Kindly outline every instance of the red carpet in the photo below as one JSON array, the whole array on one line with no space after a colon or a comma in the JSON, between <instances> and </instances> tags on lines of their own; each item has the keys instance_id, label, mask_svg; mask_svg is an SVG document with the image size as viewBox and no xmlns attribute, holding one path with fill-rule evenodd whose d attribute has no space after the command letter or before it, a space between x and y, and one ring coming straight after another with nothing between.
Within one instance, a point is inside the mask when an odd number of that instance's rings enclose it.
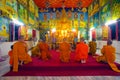
<instances>
[{"instance_id":1,"label":"red carpet","mask_svg":"<svg viewBox=\"0 0 120 80\"><path fill-rule=\"evenodd\" d=\"M74 62L74 52L71 53L71 59L69 63L61 63L59 59L59 53L55 51L51 51L52 55L52 59L47 61L41 61L41 60L37 58L33 58L33 62L26 65L24 65L20 67L19 68L19 72L13 72L11 71L5 74L4 76L120 76L120 73L119 73L112 71L112 69L107 65L109 64L101 63L97 63L93 57L91 56L90 55L86 64L82 64L77 62ZM119 68L120 70L120 64L117 64L117 65Z\"/></svg>"}]
</instances>

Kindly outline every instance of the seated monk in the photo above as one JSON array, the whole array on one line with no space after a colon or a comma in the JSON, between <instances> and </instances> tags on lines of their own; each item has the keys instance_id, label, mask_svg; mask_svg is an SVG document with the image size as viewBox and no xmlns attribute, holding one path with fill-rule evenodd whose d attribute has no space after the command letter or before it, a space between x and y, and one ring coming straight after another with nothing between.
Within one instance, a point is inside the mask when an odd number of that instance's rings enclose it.
<instances>
[{"instance_id":1,"label":"seated monk","mask_svg":"<svg viewBox=\"0 0 120 80\"><path fill-rule=\"evenodd\" d=\"M31 51L32 57L40 57L41 56L40 52L39 45L41 41L42 40L39 40L37 45L34 47L33 47Z\"/></svg>"},{"instance_id":2,"label":"seated monk","mask_svg":"<svg viewBox=\"0 0 120 80\"><path fill-rule=\"evenodd\" d=\"M47 60L51 58L51 54L50 53L48 44L44 41L42 41L39 43L39 47L41 55L41 59L46 61Z\"/></svg>"},{"instance_id":3,"label":"seated monk","mask_svg":"<svg viewBox=\"0 0 120 80\"><path fill-rule=\"evenodd\" d=\"M13 49L13 71L16 72L18 71L18 65L22 65L23 63L26 64L30 62L32 62L32 60L29 54L28 53L28 47L24 40L24 36L20 36L18 41L15 43L14 42ZM19 62L20 62L20 63L19 64Z\"/></svg>"},{"instance_id":4,"label":"seated monk","mask_svg":"<svg viewBox=\"0 0 120 80\"><path fill-rule=\"evenodd\" d=\"M65 41L67 40L64 38L62 44L61 42L59 46L60 56L60 60L63 62L69 62L70 61L70 57L71 49L70 51L71 48L69 43Z\"/></svg>"},{"instance_id":5,"label":"seated monk","mask_svg":"<svg viewBox=\"0 0 120 80\"><path fill-rule=\"evenodd\" d=\"M103 46L103 48L101 50L102 55L97 57L96 58L97 62L104 62L108 63L110 67L111 67L113 71L120 72L120 71L117 67L114 62L116 58L115 55L115 49L112 45L112 41L110 40L108 40L107 43L107 45Z\"/></svg>"},{"instance_id":6,"label":"seated monk","mask_svg":"<svg viewBox=\"0 0 120 80\"><path fill-rule=\"evenodd\" d=\"M97 44L95 41L95 39L91 39L93 40L89 42L89 54L92 54L90 55L95 56Z\"/></svg>"},{"instance_id":7,"label":"seated monk","mask_svg":"<svg viewBox=\"0 0 120 80\"><path fill-rule=\"evenodd\" d=\"M75 52L75 61L80 61L82 63L86 63L86 61L88 57L88 49L89 49L87 44L84 43L84 38L81 38L79 43L77 45Z\"/></svg>"}]
</instances>

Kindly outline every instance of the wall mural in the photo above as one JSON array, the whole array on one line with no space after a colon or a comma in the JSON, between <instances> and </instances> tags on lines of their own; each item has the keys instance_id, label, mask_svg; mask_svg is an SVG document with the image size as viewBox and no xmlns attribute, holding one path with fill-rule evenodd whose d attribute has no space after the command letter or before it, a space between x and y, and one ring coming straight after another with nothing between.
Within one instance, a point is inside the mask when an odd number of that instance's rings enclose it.
<instances>
[{"instance_id":1,"label":"wall mural","mask_svg":"<svg viewBox=\"0 0 120 80\"><path fill-rule=\"evenodd\" d=\"M24 17L24 7L20 4L18 4L18 12L19 20L22 21L23 21Z\"/></svg>"},{"instance_id":2,"label":"wall mural","mask_svg":"<svg viewBox=\"0 0 120 80\"><path fill-rule=\"evenodd\" d=\"M5 0L0 0L0 6L4 6L5 4Z\"/></svg>"},{"instance_id":3,"label":"wall mural","mask_svg":"<svg viewBox=\"0 0 120 80\"><path fill-rule=\"evenodd\" d=\"M8 19L1 17L0 18L0 41L8 41L9 39L9 23Z\"/></svg>"},{"instance_id":4,"label":"wall mural","mask_svg":"<svg viewBox=\"0 0 120 80\"><path fill-rule=\"evenodd\" d=\"M111 8L112 10L112 19L115 20L119 18L120 18L120 0L114 0L112 1L113 3Z\"/></svg>"},{"instance_id":5,"label":"wall mural","mask_svg":"<svg viewBox=\"0 0 120 80\"><path fill-rule=\"evenodd\" d=\"M90 18L93 8L93 4L91 4L88 8L88 13Z\"/></svg>"},{"instance_id":6,"label":"wall mural","mask_svg":"<svg viewBox=\"0 0 120 80\"><path fill-rule=\"evenodd\" d=\"M101 7L108 3L108 1L111 1L109 0L99 0L100 7Z\"/></svg>"},{"instance_id":7,"label":"wall mural","mask_svg":"<svg viewBox=\"0 0 120 80\"><path fill-rule=\"evenodd\" d=\"M57 37L57 41L60 42L61 42L63 38L67 38L69 42L73 42L73 38L76 36L78 36L78 32L77 34L78 31L82 32L80 34L83 36L81 37L86 37L86 31L85 29L87 25L88 15L88 13L77 12L73 12L69 10L67 10L63 8L64 9L56 10L56 12L40 13L39 14L40 21L42 25L43 28L47 30L45 31L50 31L50 35L51 37L53 36ZM55 34L52 32L52 28L53 30L55 27L56 31ZM81 31L79 30L82 30L81 29L85 31ZM72 30L76 30L75 32Z\"/></svg>"},{"instance_id":8,"label":"wall mural","mask_svg":"<svg viewBox=\"0 0 120 80\"><path fill-rule=\"evenodd\" d=\"M100 11L100 24L102 25L106 23L107 21L111 20L111 13L110 8L110 4L109 3L105 5Z\"/></svg>"},{"instance_id":9,"label":"wall mural","mask_svg":"<svg viewBox=\"0 0 120 80\"><path fill-rule=\"evenodd\" d=\"M9 18L16 18L17 19L18 18L17 9L17 1L15 0L4 0L5 2L5 7L4 5L5 9L3 9L8 11L8 12L12 17Z\"/></svg>"},{"instance_id":10,"label":"wall mural","mask_svg":"<svg viewBox=\"0 0 120 80\"><path fill-rule=\"evenodd\" d=\"M101 40L102 38L102 29L100 28L96 28L96 36L97 40Z\"/></svg>"},{"instance_id":11,"label":"wall mural","mask_svg":"<svg viewBox=\"0 0 120 80\"><path fill-rule=\"evenodd\" d=\"M102 26L102 38L103 40L107 40L109 35L109 30L108 26Z\"/></svg>"},{"instance_id":12,"label":"wall mural","mask_svg":"<svg viewBox=\"0 0 120 80\"><path fill-rule=\"evenodd\" d=\"M99 25L99 12L97 12L93 17L93 21L94 27L98 27Z\"/></svg>"},{"instance_id":13,"label":"wall mural","mask_svg":"<svg viewBox=\"0 0 120 80\"><path fill-rule=\"evenodd\" d=\"M93 17L91 15L90 20L89 25L90 23L89 28L91 28L93 27Z\"/></svg>"}]
</instances>

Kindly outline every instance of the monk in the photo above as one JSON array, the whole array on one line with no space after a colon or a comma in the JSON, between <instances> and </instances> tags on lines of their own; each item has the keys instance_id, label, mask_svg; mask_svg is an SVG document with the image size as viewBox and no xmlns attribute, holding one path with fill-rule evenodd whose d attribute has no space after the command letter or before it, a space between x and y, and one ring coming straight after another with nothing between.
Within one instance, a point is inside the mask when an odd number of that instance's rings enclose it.
<instances>
[{"instance_id":1,"label":"monk","mask_svg":"<svg viewBox=\"0 0 120 80\"><path fill-rule=\"evenodd\" d=\"M32 57L40 57L41 56L40 52L39 45L41 41L42 40L39 40L36 46L33 47L31 51Z\"/></svg>"},{"instance_id":2,"label":"monk","mask_svg":"<svg viewBox=\"0 0 120 80\"><path fill-rule=\"evenodd\" d=\"M79 43L77 45L75 52L75 61L79 61L78 62L80 61L82 63L86 63L86 61L88 57L88 45L84 43L84 38L81 38Z\"/></svg>"},{"instance_id":3,"label":"monk","mask_svg":"<svg viewBox=\"0 0 120 80\"><path fill-rule=\"evenodd\" d=\"M50 59L51 58L51 54L50 53L48 44L44 41L46 40L43 40L39 43L39 47L41 55L41 59L45 61Z\"/></svg>"},{"instance_id":4,"label":"monk","mask_svg":"<svg viewBox=\"0 0 120 80\"><path fill-rule=\"evenodd\" d=\"M18 65L21 65L26 64L30 62L32 62L32 60L29 54L28 53L28 47L24 40L24 36L20 36L18 41L15 43L14 42L13 49L13 72L18 72Z\"/></svg>"},{"instance_id":5,"label":"monk","mask_svg":"<svg viewBox=\"0 0 120 80\"><path fill-rule=\"evenodd\" d=\"M91 39L93 40L89 42L89 54L92 54L90 55L95 56L97 44L96 45L95 39Z\"/></svg>"},{"instance_id":6,"label":"monk","mask_svg":"<svg viewBox=\"0 0 120 80\"><path fill-rule=\"evenodd\" d=\"M103 46L103 48L101 50L102 55L97 57L96 58L97 62L104 62L108 63L110 67L111 67L113 71L120 72L120 71L114 63L115 59L116 59L115 54L115 49L112 45L112 41L110 40L108 40L107 43L107 45Z\"/></svg>"},{"instance_id":7,"label":"monk","mask_svg":"<svg viewBox=\"0 0 120 80\"><path fill-rule=\"evenodd\" d=\"M9 58L10 56L9 61L10 67L14 66L13 65L13 55L12 57L13 53L13 45L11 45L11 50L8 52Z\"/></svg>"},{"instance_id":8,"label":"monk","mask_svg":"<svg viewBox=\"0 0 120 80\"><path fill-rule=\"evenodd\" d=\"M62 43L60 43L59 48L60 54L60 58L61 62L69 62L70 61L70 57L71 49L70 45L66 40L66 38L64 38Z\"/></svg>"}]
</instances>

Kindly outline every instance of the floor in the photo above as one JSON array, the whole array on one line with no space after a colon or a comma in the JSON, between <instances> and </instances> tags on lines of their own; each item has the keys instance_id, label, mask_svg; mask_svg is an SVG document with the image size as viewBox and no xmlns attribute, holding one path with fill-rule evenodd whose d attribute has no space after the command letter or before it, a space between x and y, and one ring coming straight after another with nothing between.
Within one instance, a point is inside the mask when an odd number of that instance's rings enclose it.
<instances>
[{"instance_id":1,"label":"floor","mask_svg":"<svg viewBox=\"0 0 120 80\"><path fill-rule=\"evenodd\" d=\"M65 77L63 76L59 77L61 76L56 77L52 76L50 77L48 76L44 77L40 76L36 77L29 76L27 77L1 77L0 80L120 80L120 77L118 76L101 76L103 77L99 76L69 76Z\"/></svg>"},{"instance_id":2,"label":"floor","mask_svg":"<svg viewBox=\"0 0 120 80\"><path fill-rule=\"evenodd\" d=\"M36 77L32 76L21 76L23 77L19 76L14 76L16 77L0 77L0 80L120 80L120 76L43 76L45 77L41 76L36 76L38 77L34 76ZM120 63L120 54L116 54L116 62L119 63Z\"/></svg>"},{"instance_id":3,"label":"floor","mask_svg":"<svg viewBox=\"0 0 120 80\"><path fill-rule=\"evenodd\" d=\"M116 53L116 62L120 64L120 54Z\"/></svg>"}]
</instances>

